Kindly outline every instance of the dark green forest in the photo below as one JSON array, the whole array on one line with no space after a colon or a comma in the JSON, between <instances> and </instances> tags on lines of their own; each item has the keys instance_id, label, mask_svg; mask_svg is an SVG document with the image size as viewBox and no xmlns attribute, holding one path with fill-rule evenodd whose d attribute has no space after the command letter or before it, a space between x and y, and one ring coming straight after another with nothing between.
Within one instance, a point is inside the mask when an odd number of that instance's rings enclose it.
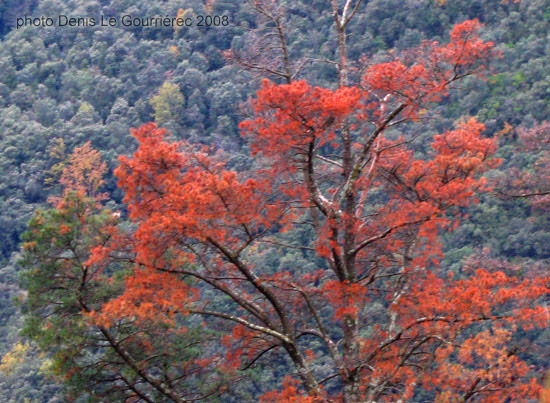
<instances>
[{"instance_id":1,"label":"dark green forest","mask_svg":"<svg viewBox=\"0 0 550 403\"><path fill-rule=\"evenodd\" d=\"M127 214L114 172L120 155L131 155L139 145L129 131L153 120L170 132L169 138L216 147L228 157L227 167L238 171L253 168L257 164L239 130L239 123L248 117L245 103L260 87L262 77L283 83L282 79L259 69L249 69L227 56L232 49L234 54L246 55L262 34L262 19L249 1L147 0L1 0L0 7L0 335L0 402L67 402L66 386L51 374L52 355L23 334L26 291L21 275L21 241L36 210L52 208L47 199L63 194L59 179L72 151L90 141L108 167L102 191L109 195L104 207ZM484 174L495 189L479 196L479 202L461 210L465 218L455 230L442 235L444 256L440 263L446 270L460 275L481 258L497 266L512 266L522 273L547 271L550 260L550 215L543 199L535 206L531 197L510 197L507 193L520 193L514 181L506 180L519 172L536 177L541 174L539 160L546 150L523 146L520 134L550 119L550 0L446 0L369 0L362 3L348 28L348 53L352 76L361 74L361 63L385 61L388 56L420 45L425 40L445 42L453 25L468 19L477 19L484 25L480 39L493 42L501 55L492 60L483 77L466 77L430 111L430 118L406 128L416 138L415 153L422 158L433 135L452 129L459 117L474 117L487 126L483 136L500 141L495 156L503 162ZM329 0L280 0L290 55L300 67L297 77L313 85L334 89L338 72L334 64L337 40ZM214 15L227 17L228 26L193 26L179 28L111 27L16 27L17 18L36 16L176 16L181 8L196 22L197 16ZM229 395L213 396L203 401L255 401L266 392L278 388L289 364L281 356L274 356L243 373ZM303 253L278 254L271 250L261 254L261 263L272 272L285 271L297 263L304 268L314 265ZM549 369L550 331L542 330L522 334L539 349L526 358L528 362ZM305 235L297 231L288 235L290 241L298 243ZM417 397L410 401L429 401L429 397ZM75 401L88 401L85 392ZM77 380L68 389L78 388Z\"/></svg>"}]
</instances>

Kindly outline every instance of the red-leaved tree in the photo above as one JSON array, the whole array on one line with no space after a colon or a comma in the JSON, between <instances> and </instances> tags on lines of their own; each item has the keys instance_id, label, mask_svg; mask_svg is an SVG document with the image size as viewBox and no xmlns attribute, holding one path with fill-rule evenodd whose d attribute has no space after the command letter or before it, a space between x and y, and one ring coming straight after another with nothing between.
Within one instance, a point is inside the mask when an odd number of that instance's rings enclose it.
<instances>
[{"instance_id":1,"label":"red-leaved tree","mask_svg":"<svg viewBox=\"0 0 550 403\"><path fill-rule=\"evenodd\" d=\"M405 122L414 123L428 106L443 99L454 81L483 70L494 53L493 44L478 39L479 21L473 20L454 26L448 45L429 42L397 59L368 67L359 85L348 85L345 51L340 50L340 82L336 89L313 87L305 81L288 80L284 85L265 80L252 103L254 116L241 124L242 134L250 141L252 152L262 168L246 172L228 170L222 158L210 149L165 140L165 131L150 123L132 131L140 145L133 157L122 157L115 173L125 194L130 220L138 227L129 239L113 239L113 246L95 247L90 261L94 264L124 254L135 264L134 273L127 278L125 293L89 315L104 327L124 318L162 319L177 327L176 315L200 315L228 331L223 341L226 368L247 368L275 350L283 351L296 371L282 381L282 390L264 394L262 402L342 401L347 402L407 401L426 392L440 401L500 401L535 398L540 390L534 369L521 359L521 348L514 344L515 331L547 326L547 312L537 301L549 292L549 278L522 279L513 273L481 266L469 276L456 278L439 263L442 253L437 235L458 225L461 209L475 200L475 194L490 189L481 174L500 162L491 157L497 147L495 139L483 137L484 125L472 118L459 121L454 129L433 137L429 150L421 158L413 153L411 138L393 128ZM297 267L274 272L257 257L268 250L300 250L315 268ZM211 303L205 295L219 295L224 304Z\"/></svg>"},{"instance_id":2,"label":"red-leaved tree","mask_svg":"<svg viewBox=\"0 0 550 403\"><path fill-rule=\"evenodd\" d=\"M281 388L262 395L261 402L389 402L418 400L503 402L533 399L539 395L538 370L522 359L522 348L515 338L517 332L548 326L547 312L539 300L550 292L550 278L522 277L512 270L482 265L457 278L440 263L442 251L438 236L459 224L462 210L476 200L476 194L491 189L481 174L500 163L493 157L497 140L483 136L484 125L471 117L460 120L454 129L434 136L422 154L416 152L410 125L420 124L428 108L444 98L455 81L483 71L496 52L492 43L480 40L477 19L454 26L447 44L428 42L389 61L366 66L359 82L350 85L345 29L361 3L348 1L342 10L332 1L338 40L337 58L338 82L333 88L316 87L303 80L295 80L301 68L290 62L281 14L255 0L256 7L271 23L284 55L265 66L263 60L237 60L244 67L284 80L281 84L265 79L251 103L253 116L239 126L256 160L256 169L244 172L228 169L221 153L209 148L167 141L165 130L150 123L131 131L140 145L132 157L122 157L116 172L132 225L116 226L113 215L92 226L83 218L73 224L100 233L79 244L76 275L67 257L71 254L57 245L59 263L69 267L67 281L83 278L76 298L70 286L71 314L83 317L79 325L96 326L118 359L105 363L110 381L132 399L186 401L208 397L216 391L195 392L178 384L183 379L196 386L206 369L226 373L264 363L270 354L282 353L291 369L281 381ZM203 327L225 333L219 345L203 360L195 356L182 364L173 352L163 351L157 324L165 326L171 346L178 346L185 331L180 325L196 316ZM115 298L103 295L86 304L93 292L85 285L91 271L106 285L113 266L130 263L132 270ZM49 249L36 244L52 237L31 235L26 248L36 264L52 255ZM301 263L286 261L287 270L276 270L262 256L291 256L298 251ZM55 284L56 274L48 272L48 281ZM118 372L120 362L131 369ZM36 233L43 221L35 221ZM64 245L75 244L68 236ZM49 230L64 241L63 234Z\"/></svg>"}]
</instances>

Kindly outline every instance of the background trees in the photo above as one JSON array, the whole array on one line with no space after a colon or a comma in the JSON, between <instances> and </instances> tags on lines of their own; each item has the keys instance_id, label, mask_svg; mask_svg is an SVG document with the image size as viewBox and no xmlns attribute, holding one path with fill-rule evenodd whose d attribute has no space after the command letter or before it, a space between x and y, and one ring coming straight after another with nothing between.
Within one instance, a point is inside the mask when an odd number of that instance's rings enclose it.
<instances>
[{"instance_id":1,"label":"background trees","mask_svg":"<svg viewBox=\"0 0 550 403\"><path fill-rule=\"evenodd\" d=\"M20 324L18 310L10 300L20 293L16 283L16 255L9 259L30 216L55 190L44 185L45 174L60 161L49 154L59 137L64 139L68 154L89 140L102 154L110 169L114 168L116 157L137 147L127 128L151 121L154 111L149 102L165 81L176 83L186 101L185 110L177 124L182 130L172 128L172 136L215 145L231 154L226 167L241 170L253 165L236 126L241 115L235 106L255 91L259 83L243 73L235 74L237 67L225 65L220 50L232 49L242 55L252 27L265 27L265 19L257 19L250 5L217 0L213 5L214 12L230 14L233 24L225 30L189 30L158 32L89 29L77 30L11 30L0 43L0 112L1 116L0 163L4 179L0 185L0 236L4 259L1 288L6 291L0 307L2 313L0 354L4 355L17 340L15 333ZM364 2L348 28L351 39L347 54L352 62L367 53L372 63L388 60L386 50L401 51L419 44L422 39L438 39L442 42L453 24L469 18L479 18L485 25L482 38L496 42L503 53L502 58L491 62L495 70L483 81L466 79L438 105L432 106L429 113L444 115L407 128L410 136L416 136L415 158L425 154L434 135L452 130L454 121L461 115L475 116L486 125L486 136L502 131L507 125L530 127L547 116L548 95L544 87L547 75L547 3L543 1L501 3L496 1L446 2L443 6L430 2ZM481 246L489 247L486 258L504 257L524 268L526 258L536 259L537 267L542 267L547 256L545 215L532 215L529 205L517 199L499 199L480 195L480 203L460 208L468 216L454 232L442 234L443 264L457 274L463 271L461 260ZM326 2L292 2L281 17L288 36L289 51L297 66L306 61L297 78L306 78L312 87L319 85L330 88L336 80L336 65L312 59L337 60L334 18L326 9ZM162 8L147 2L104 2L87 5L37 1L35 12L40 15L104 12L108 13L176 14L180 7L202 13L200 2L165 1ZM30 371L30 364L15 376L0 378L3 396L36 396L36 391L44 386L44 396L51 396L53 388L44 384L36 366ZM274 271L288 271L295 261L311 270L318 264L300 250L292 249L282 253L276 249L258 247L252 259ZM500 135L500 147L496 155L502 159L501 170L515 165L521 169L537 160L515 152L516 133L513 129ZM241 383L241 390L260 390L262 386L276 387L265 380L269 371L280 379L280 370L263 368L264 379L253 387ZM287 234L286 242L299 244L311 234L307 228ZM109 175L105 190L118 202L122 196L116 189L116 179ZM363 73L352 63L350 77L356 81ZM544 332L527 332L528 339L548 337ZM26 391L23 381L14 382L30 373ZM534 354L543 357L548 353L543 350ZM111 209L119 210L111 201ZM4 19L10 13L0 13Z\"/></svg>"},{"instance_id":2,"label":"background trees","mask_svg":"<svg viewBox=\"0 0 550 403\"><path fill-rule=\"evenodd\" d=\"M456 128L434 136L420 159L414 152L415 132L408 127L425 116L429 107L446 96L452 83L486 69L494 44L480 40L478 20L466 21L453 27L448 44L425 42L384 62L367 65L355 85L350 74L344 28L354 13L333 3L338 37L337 84L333 90L294 80L284 34L278 30L283 57L274 67L259 61L253 69L283 78L284 85L265 80L251 104L253 117L240 125L244 135L249 138L258 167L239 172L227 168L223 157L212 148L165 141L165 131L150 123L132 131L140 146L131 158L121 157L116 173L133 227L121 231L114 217L91 214L95 204L69 194L54 212L37 215L26 238L27 287L29 291L27 334L62 357L56 370L70 379L90 370L99 378L92 392L150 400L184 401L197 395L197 382L205 383L201 367L214 377L218 370L230 375L230 368L245 370L277 350L287 360L285 380L282 391L264 394L264 401L312 400L354 402L409 399L498 400L539 396L535 367L521 357L517 333L547 326L546 310L539 300L548 293L548 277L521 276L499 269L478 268L455 278L440 262L439 230L458 226L462 208L468 207L476 193L488 189L481 174L499 164L492 157L497 141L481 136L485 126L473 119L459 121ZM204 319L202 327L225 334L212 356L203 353L183 363L192 373L176 371L191 342L177 355L158 343L162 333L181 335L196 316ZM264 266L257 249L269 250L302 250L303 257L316 265L308 270L292 264L283 272ZM65 327L76 341L52 340L48 328L56 334ZM73 356L66 347L87 346L93 357ZM94 356L101 347L123 361L104 361ZM101 283L114 288L121 275L125 278L120 290L99 289ZM285 234L301 235L297 242L288 242ZM81 335L88 334L101 344L93 344ZM81 385L72 389L83 394Z\"/></svg>"}]
</instances>

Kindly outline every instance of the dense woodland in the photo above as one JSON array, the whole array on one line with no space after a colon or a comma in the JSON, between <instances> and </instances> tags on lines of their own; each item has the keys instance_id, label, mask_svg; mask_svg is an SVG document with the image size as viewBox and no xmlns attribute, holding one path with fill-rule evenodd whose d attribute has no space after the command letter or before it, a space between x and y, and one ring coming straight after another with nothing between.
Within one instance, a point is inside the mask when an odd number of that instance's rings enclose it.
<instances>
[{"instance_id":1,"label":"dense woodland","mask_svg":"<svg viewBox=\"0 0 550 403\"><path fill-rule=\"evenodd\" d=\"M125 401L311 402L324 401L549 401L539 389L550 366L549 266L550 262L550 169L550 1L546 0L362 0L347 25L347 78L343 80L338 27L332 5L342 17L345 1L117 0L7 0L0 4L0 352L0 400L7 402ZM19 16L122 16L178 16L228 16L228 26L165 28L115 27L14 27ZM346 166L346 136L338 149L334 134L352 132L360 150L362 126L385 137L371 137L378 151L357 162L361 169L380 163L377 173L357 184L362 191L346 193L354 174ZM338 271L337 244L347 247L346 230L358 224L343 212L357 195L353 208L364 212L365 229L357 232L357 270L374 265L362 278L348 273L334 279L324 272ZM346 358L394 333L419 346L400 345L360 365L334 362L328 339L343 340L337 347ZM398 275L389 269L399 255L406 262L411 247L411 279L398 272L401 290L415 290L397 312L388 308L392 303L372 297ZM406 320L420 320L411 313L416 305L435 317L444 301L455 316L449 328L424 326L421 333L406 334ZM301 141L309 135L319 139L318 162L299 179L307 154ZM319 327L292 338L274 300L282 302L293 326ZM96 268L89 284L74 282L69 271L78 266ZM341 211L316 197L315 180L321 192L342 194ZM246 312L255 327L225 323L221 317L240 313ZM247 264L259 273L261 283L241 284ZM301 317L289 307L305 311L318 303L320 316ZM207 263L224 270L229 280L212 279ZM171 216L179 202L196 217ZM361 381L362 372L370 370L385 382ZM207 197L214 188L226 197L220 205ZM151 191L150 176L169 190ZM161 270L135 274L134 265ZM281 56L280 32L284 32L286 54ZM243 300L222 291L231 285ZM344 236L328 234L340 223ZM171 224L155 216L156 210L171 218ZM424 62L422 75L410 67ZM361 328L361 314L373 321ZM313 225L289 225L301 219ZM69 291L55 288L65 280ZM198 250L193 260L185 248ZM397 72L396 58L406 62ZM469 345L476 354L458 349Z\"/></svg>"}]
</instances>

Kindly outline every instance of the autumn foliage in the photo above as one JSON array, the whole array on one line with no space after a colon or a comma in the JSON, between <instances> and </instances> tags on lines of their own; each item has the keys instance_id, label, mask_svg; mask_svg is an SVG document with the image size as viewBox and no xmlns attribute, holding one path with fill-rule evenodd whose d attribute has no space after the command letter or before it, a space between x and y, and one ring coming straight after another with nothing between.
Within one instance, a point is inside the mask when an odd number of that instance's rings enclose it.
<instances>
[{"instance_id":1,"label":"autumn foliage","mask_svg":"<svg viewBox=\"0 0 550 403\"><path fill-rule=\"evenodd\" d=\"M70 192L77 192L90 197L99 201L106 198L106 194L98 192L104 182L104 176L107 170L106 164L101 161L101 157L99 152L92 148L90 140L80 147L76 147L72 154L68 157L66 161L60 164L63 168L58 182L63 186L63 196L65 196ZM51 197L49 201L55 204L61 202L62 197Z\"/></svg>"},{"instance_id":2,"label":"autumn foliage","mask_svg":"<svg viewBox=\"0 0 550 403\"><path fill-rule=\"evenodd\" d=\"M197 317L225 333L219 347L225 352L203 364L224 371L248 368L275 351L283 352L295 370L282 381L282 389L264 394L262 402L344 402L408 401L423 393L439 401L501 401L534 398L541 392L535 369L522 359L522 349L514 338L517 331L549 326L540 299L549 293L549 278L521 278L515 273L479 266L474 273L455 275L439 263L443 254L438 239L442 231L451 231L462 218L462 208L474 203L476 194L490 189L482 174L500 163L493 155L498 141L484 136L484 125L471 117L458 121L455 128L434 136L423 156L414 151L407 127L421 123L424 111L447 95L452 83L466 76L481 73L495 53L492 43L479 40L480 23L473 19L453 28L448 45L429 42L388 62L369 66L358 85L342 85L335 89L315 87L303 80L280 84L265 79L251 103L254 116L239 126L262 168L240 173L227 168L222 154L211 148L167 141L165 130L149 123L131 131L140 145L132 157L121 157L116 173L134 230L122 230L107 221L101 231L110 234L108 241L90 243L85 267L107 267L121 261L132 268L119 295L85 312L88 322L107 331L119 323L163 323L174 332L185 331L184 318ZM257 257L272 250L278 254L298 249L316 268L293 267L274 273ZM174 399L152 376L144 379L167 397ZM224 305L208 300L211 294L223 298ZM331 369L321 374L316 363ZM297 243L293 233L303 234Z\"/></svg>"}]
</instances>

